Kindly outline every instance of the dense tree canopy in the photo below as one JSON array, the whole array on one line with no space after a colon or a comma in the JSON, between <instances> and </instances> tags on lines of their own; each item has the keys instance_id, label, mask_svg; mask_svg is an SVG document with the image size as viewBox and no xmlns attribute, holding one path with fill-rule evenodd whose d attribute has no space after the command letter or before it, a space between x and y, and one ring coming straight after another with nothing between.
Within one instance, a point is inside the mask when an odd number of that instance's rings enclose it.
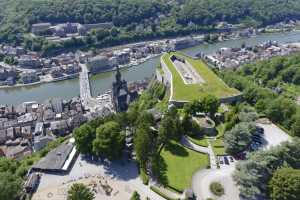
<instances>
[{"instance_id":1,"label":"dense tree canopy","mask_svg":"<svg viewBox=\"0 0 300 200\"><path fill-rule=\"evenodd\" d=\"M239 23L245 26L260 26L290 19L299 19L300 15L300 4L298 0L279 1L275 0L194 0L177 1L165 0L0 0L0 37L1 41L8 41L16 43L24 42L28 48L44 52L54 51L63 47L80 46L95 44L95 42L97 47L101 47L154 38L181 35L185 35L196 32L201 32L214 31L217 23L223 21L230 23ZM49 22L55 23L70 22L90 23L109 22L113 22L116 27L109 31L96 31L91 34L85 39L73 39L60 44L44 41L37 38L20 37L19 33L29 32L32 23ZM299 71L292 81L299 81Z\"/></svg>"},{"instance_id":2,"label":"dense tree canopy","mask_svg":"<svg viewBox=\"0 0 300 200\"><path fill-rule=\"evenodd\" d=\"M191 115L195 115L200 112L207 113L212 117L214 117L214 115L217 111L220 105L220 102L218 98L212 95L208 95L198 100L195 100L189 103L185 104L184 109L186 113Z\"/></svg>"},{"instance_id":3,"label":"dense tree canopy","mask_svg":"<svg viewBox=\"0 0 300 200\"><path fill-rule=\"evenodd\" d=\"M74 135L75 141L77 148L78 151L84 154L90 154L92 151L93 146L92 145L93 141L96 137L96 134L94 129L88 124L85 124L74 130Z\"/></svg>"},{"instance_id":4,"label":"dense tree canopy","mask_svg":"<svg viewBox=\"0 0 300 200\"><path fill-rule=\"evenodd\" d=\"M291 143L286 142L281 145L266 151L258 151L253 153L248 156L247 160L242 161L237 164L236 169L234 176L235 180L239 186L241 195L244 197L251 199L256 199L260 196L266 197L268 193L268 189L267 184L271 179L274 172L278 169L284 166L288 166L295 169L300 169L300 140L295 138L293 142Z\"/></svg>"},{"instance_id":5,"label":"dense tree canopy","mask_svg":"<svg viewBox=\"0 0 300 200\"><path fill-rule=\"evenodd\" d=\"M137 159L142 167L144 168L149 160L153 152L154 139L153 134L153 133L149 127L141 126L136 131L134 139L134 148L136 153Z\"/></svg>"},{"instance_id":6,"label":"dense tree canopy","mask_svg":"<svg viewBox=\"0 0 300 200\"><path fill-rule=\"evenodd\" d=\"M0 198L1 200L5 200L16 199L21 194L22 188L22 179L16 175L9 172L0 172Z\"/></svg>"},{"instance_id":7,"label":"dense tree canopy","mask_svg":"<svg viewBox=\"0 0 300 200\"><path fill-rule=\"evenodd\" d=\"M285 168L278 169L273 175L270 182L269 183L269 190L270 196L272 200L296 200L300 199L300 171L299 169L295 169L289 168L283 167Z\"/></svg>"},{"instance_id":8,"label":"dense tree canopy","mask_svg":"<svg viewBox=\"0 0 300 200\"><path fill-rule=\"evenodd\" d=\"M258 112L264 114L274 122L279 124L288 130L290 130L292 135L299 136L300 131L299 120L300 107L295 103L300 93L300 88L299 83L293 81L294 79L294 74L298 73L299 69L298 63L300 62L300 54L296 54L291 56L279 57L275 57L265 61L259 61L252 64L248 64L235 71L225 71L221 73L224 79L227 84L238 89L243 92L243 96L247 103L255 107Z\"/></svg>"},{"instance_id":9,"label":"dense tree canopy","mask_svg":"<svg viewBox=\"0 0 300 200\"><path fill-rule=\"evenodd\" d=\"M121 132L121 128L119 124L117 122L113 121L109 121L97 128L96 133L96 138L93 142L93 150L96 155L104 157L111 159L116 159L120 157L124 144L124 136Z\"/></svg>"},{"instance_id":10,"label":"dense tree canopy","mask_svg":"<svg viewBox=\"0 0 300 200\"><path fill-rule=\"evenodd\" d=\"M247 148L250 143L251 143L252 139L252 134L254 133L255 129L255 125L251 123L246 122L242 122L233 127L233 129L229 131L225 132L224 137L224 142L226 150L229 154L235 154L239 153Z\"/></svg>"}]
</instances>

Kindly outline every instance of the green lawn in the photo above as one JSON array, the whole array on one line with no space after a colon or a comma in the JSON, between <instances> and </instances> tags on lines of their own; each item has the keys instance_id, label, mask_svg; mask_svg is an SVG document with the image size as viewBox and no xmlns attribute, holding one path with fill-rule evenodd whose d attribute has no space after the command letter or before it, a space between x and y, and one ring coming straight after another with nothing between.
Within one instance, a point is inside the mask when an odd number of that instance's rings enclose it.
<instances>
[{"instance_id":1,"label":"green lawn","mask_svg":"<svg viewBox=\"0 0 300 200\"><path fill-rule=\"evenodd\" d=\"M211 70L209 68L203 61L199 60L195 60L180 53L173 52L164 54L162 58L172 73L173 79L173 95L172 99L176 100L189 101L193 100L198 99L202 96L209 94L215 95L215 96L220 98L222 97L226 97L239 94L237 90L229 87ZM171 55L175 55L180 57L184 57L190 64L194 66L197 71L206 82L202 84L193 84L185 85L180 75L172 63L170 59Z\"/></svg>"},{"instance_id":2,"label":"green lawn","mask_svg":"<svg viewBox=\"0 0 300 200\"><path fill-rule=\"evenodd\" d=\"M201 136L202 137L196 136L192 136L194 137L188 136L189 140L194 143L201 146L208 147L208 143L206 138Z\"/></svg>"},{"instance_id":3,"label":"green lawn","mask_svg":"<svg viewBox=\"0 0 300 200\"><path fill-rule=\"evenodd\" d=\"M162 161L165 167L163 174L166 178L166 184L170 187L175 189L179 191L183 191L185 189L190 187L193 174L198 170L202 168L206 168L209 164L208 156L206 154L202 154L188 149L184 147L178 143L174 142L168 145L162 150L161 155Z\"/></svg>"},{"instance_id":4,"label":"green lawn","mask_svg":"<svg viewBox=\"0 0 300 200\"><path fill-rule=\"evenodd\" d=\"M213 152L214 150L215 155L226 155L224 145L223 138L219 138L214 141L211 141L212 146L213 148Z\"/></svg>"}]
</instances>

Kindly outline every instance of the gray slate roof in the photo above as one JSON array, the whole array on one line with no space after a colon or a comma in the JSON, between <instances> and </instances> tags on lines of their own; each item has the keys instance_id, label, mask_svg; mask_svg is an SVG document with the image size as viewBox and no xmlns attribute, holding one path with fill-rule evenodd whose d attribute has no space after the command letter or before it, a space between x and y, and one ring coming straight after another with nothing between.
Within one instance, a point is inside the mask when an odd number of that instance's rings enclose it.
<instances>
[{"instance_id":1,"label":"gray slate roof","mask_svg":"<svg viewBox=\"0 0 300 200\"><path fill-rule=\"evenodd\" d=\"M33 166L33 169L42 170L57 171L61 170L64 165L64 164L72 150L74 146L75 145L68 143L70 144L62 144L48 153L45 157L41 159L38 163Z\"/></svg>"}]
</instances>

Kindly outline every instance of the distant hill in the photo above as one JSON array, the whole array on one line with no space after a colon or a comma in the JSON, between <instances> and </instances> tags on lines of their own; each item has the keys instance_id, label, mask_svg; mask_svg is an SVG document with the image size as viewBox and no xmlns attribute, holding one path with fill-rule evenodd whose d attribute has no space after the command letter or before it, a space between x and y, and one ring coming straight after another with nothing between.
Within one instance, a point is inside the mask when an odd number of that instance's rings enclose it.
<instances>
[{"instance_id":1,"label":"distant hill","mask_svg":"<svg viewBox=\"0 0 300 200\"><path fill-rule=\"evenodd\" d=\"M16 41L21 40L16 33L25 33L30 30L31 24L41 22L50 22L54 23L65 22L95 23L102 22L113 22L120 32L118 33L130 36L133 34L139 34L138 39L180 35L185 35L190 33L211 30L217 22L224 21L231 23L241 23L248 25L260 26L290 19L296 19L300 18L300 0L0 0L0 41Z\"/></svg>"}]
</instances>

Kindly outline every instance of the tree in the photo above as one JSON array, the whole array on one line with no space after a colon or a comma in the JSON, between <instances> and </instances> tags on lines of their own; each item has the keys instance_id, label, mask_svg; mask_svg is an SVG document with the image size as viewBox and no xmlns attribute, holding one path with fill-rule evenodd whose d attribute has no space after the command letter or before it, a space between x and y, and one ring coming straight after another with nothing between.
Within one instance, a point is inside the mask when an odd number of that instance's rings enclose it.
<instances>
[{"instance_id":1,"label":"tree","mask_svg":"<svg viewBox=\"0 0 300 200\"><path fill-rule=\"evenodd\" d=\"M87 187L84 184L80 183L76 183L72 185L68 192L67 200L93 200L95 197L92 191Z\"/></svg>"},{"instance_id":2,"label":"tree","mask_svg":"<svg viewBox=\"0 0 300 200\"><path fill-rule=\"evenodd\" d=\"M235 154L239 153L247 148L247 147L250 143L252 139L252 133L253 133L255 129L255 125L251 123L242 122L242 123L237 124L232 130L228 131L225 132L224 137L224 142L226 150L229 154Z\"/></svg>"},{"instance_id":3,"label":"tree","mask_svg":"<svg viewBox=\"0 0 300 200\"><path fill-rule=\"evenodd\" d=\"M140 200L140 196L138 192L136 191L135 190L131 198L129 199L132 200Z\"/></svg>"},{"instance_id":4,"label":"tree","mask_svg":"<svg viewBox=\"0 0 300 200\"><path fill-rule=\"evenodd\" d=\"M234 173L234 178L239 187L240 193L243 198L248 199L257 199L257 197L263 197L264 199L268 199L267 196L267 183L271 180L272 176L276 170L284 166L289 166L295 169L299 169L300 157L300 141L298 138L294 138L292 142L285 142L280 145L276 146L276 148L272 148L268 150L262 151L255 151L247 156L247 159L243 161L237 163L235 172Z\"/></svg>"},{"instance_id":5,"label":"tree","mask_svg":"<svg viewBox=\"0 0 300 200\"><path fill-rule=\"evenodd\" d=\"M300 198L300 171L299 169L285 168L286 167L276 170L272 177L271 181L269 183L269 190L270 196L272 200L299 200Z\"/></svg>"},{"instance_id":6,"label":"tree","mask_svg":"<svg viewBox=\"0 0 300 200\"><path fill-rule=\"evenodd\" d=\"M217 111L220 105L220 102L218 98L212 95L208 95L204 97L200 100L203 111L203 112L208 113L212 117L214 117L214 115Z\"/></svg>"},{"instance_id":7,"label":"tree","mask_svg":"<svg viewBox=\"0 0 300 200\"><path fill-rule=\"evenodd\" d=\"M0 199L3 200L13 200L17 199L20 195L22 190L22 179L17 176L16 175L9 172L1 172L0 175Z\"/></svg>"},{"instance_id":8,"label":"tree","mask_svg":"<svg viewBox=\"0 0 300 200\"><path fill-rule=\"evenodd\" d=\"M150 156L152 152L152 147L153 143L152 139L151 134L152 133L149 127L139 127L136 131L134 139L134 148L136 153L137 159L139 162L142 168L144 168L145 167L147 162L150 158Z\"/></svg>"},{"instance_id":9,"label":"tree","mask_svg":"<svg viewBox=\"0 0 300 200\"><path fill-rule=\"evenodd\" d=\"M164 144L168 142L169 140L174 139L180 139L181 133L181 122L178 115L177 110L174 108L172 108L166 112L162 120L161 121L158 133L158 140L160 144Z\"/></svg>"},{"instance_id":10,"label":"tree","mask_svg":"<svg viewBox=\"0 0 300 200\"><path fill-rule=\"evenodd\" d=\"M119 124L113 121L110 121L105 123L96 129L96 138L93 142L93 151L96 155L106 157L109 159L117 159L121 154L122 150L124 146L124 137L121 132L121 128Z\"/></svg>"},{"instance_id":11,"label":"tree","mask_svg":"<svg viewBox=\"0 0 300 200\"><path fill-rule=\"evenodd\" d=\"M85 124L74 130L74 133L75 143L78 151L84 154L91 154L93 149L93 141L96 137L96 135L95 131L88 123Z\"/></svg>"},{"instance_id":12,"label":"tree","mask_svg":"<svg viewBox=\"0 0 300 200\"><path fill-rule=\"evenodd\" d=\"M0 172L10 172L14 174L16 171L18 167L18 165L16 161L9 159L5 157L1 157L0 160Z\"/></svg>"},{"instance_id":13,"label":"tree","mask_svg":"<svg viewBox=\"0 0 300 200\"><path fill-rule=\"evenodd\" d=\"M294 116L294 122L291 128L292 132L294 136L300 136L300 112Z\"/></svg>"},{"instance_id":14,"label":"tree","mask_svg":"<svg viewBox=\"0 0 300 200\"><path fill-rule=\"evenodd\" d=\"M184 110L186 113L187 114L191 115L195 115L199 112L200 112L204 111L202 109L202 105L200 101L198 100L194 100L194 101L187 103L184 105Z\"/></svg>"},{"instance_id":15,"label":"tree","mask_svg":"<svg viewBox=\"0 0 300 200\"><path fill-rule=\"evenodd\" d=\"M284 126L285 125L288 125L290 122L291 117L295 114L296 110L297 110L295 105L294 102L289 99L282 97L280 97L269 103L266 113L269 118L275 122L282 122Z\"/></svg>"},{"instance_id":16,"label":"tree","mask_svg":"<svg viewBox=\"0 0 300 200\"><path fill-rule=\"evenodd\" d=\"M255 121L258 117L258 115L255 110L254 108L250 107L246 106L248 107L244 107L238 115L239 120L242 122L255 122Z\"/></svg>"},{"instance_id":17,"label":"tree","mask_svg":"<svg viewBox=\"0 0 300 200\"><path fill-rule=\"evenodd\" d=\"M218 196L222 196L224 193L224 188L221 183L217 182L212 182L210 185L210 190L214 195Z\"/></svg>"}]
</instances>

